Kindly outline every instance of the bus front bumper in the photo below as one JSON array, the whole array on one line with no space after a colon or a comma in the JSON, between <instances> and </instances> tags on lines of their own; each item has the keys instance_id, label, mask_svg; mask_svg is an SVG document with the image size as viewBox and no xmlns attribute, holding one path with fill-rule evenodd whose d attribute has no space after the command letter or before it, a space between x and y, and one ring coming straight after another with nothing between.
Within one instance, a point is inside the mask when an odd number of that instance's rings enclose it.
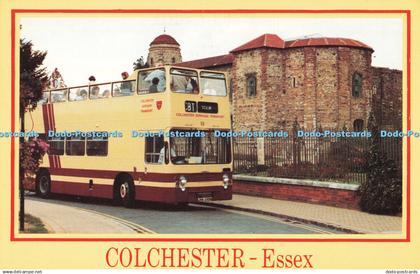
<instances>
[{"instance_id":1,"label":"bus front bumper","mask_svg":"<svg viewBox=\"0 0 420 274\"><path fill-rule=\"evenodd\" d=\"M232 200L232 186L230 185L226 190L223 186L211 187L188 187L183 191L179 188L148 187L136 186L136 200L152 201L170 203L185 203L213 201L226 200Z\"/></svg>"}]
</instances>

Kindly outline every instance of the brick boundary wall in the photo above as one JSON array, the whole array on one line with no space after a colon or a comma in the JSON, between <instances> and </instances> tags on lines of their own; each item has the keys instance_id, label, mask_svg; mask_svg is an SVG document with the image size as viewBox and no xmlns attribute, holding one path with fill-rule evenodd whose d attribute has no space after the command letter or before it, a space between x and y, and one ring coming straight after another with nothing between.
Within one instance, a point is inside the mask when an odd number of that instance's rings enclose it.
<instances>
[{"instance_id":1,"label":"brick boundary wall","mask_svg":"<svg viewBox=\"0 0 420 274\"><path fill-rule=\"evenodd\" d=\"M262 177L242 175L234 175L233 192L237 194L242 194L277 199L312 203L351 209L359 209L359 198L357 194L358 185L329 182L306 180L280 178Z\"/></svg>"}]
</instances>

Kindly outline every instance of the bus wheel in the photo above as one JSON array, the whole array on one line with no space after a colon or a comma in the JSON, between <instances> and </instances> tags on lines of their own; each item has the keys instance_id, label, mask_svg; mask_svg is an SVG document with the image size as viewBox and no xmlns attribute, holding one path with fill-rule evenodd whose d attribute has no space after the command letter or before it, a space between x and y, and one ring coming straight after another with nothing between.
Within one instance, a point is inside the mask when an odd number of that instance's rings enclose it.
<instances>
[{"instance_id":1,"label":"bus wheel","mask_svg":"<svg viewBox=\"0 0 420 274\"><path fill-rule=\"evenodd\" d=\"M124 206L129 208L134 206L135 194L134 189L134 185L133 181L130 177L126 177L124 178L123 178L121 183L119 187L119 198Z\"/></svg>"},{"instance_id":2,"label":"bus wheel","mask_svg":"<svg viewBox=\"0 0 420 274\"><path fill-rule=\"evenodd\" d=\"M39 196L43 198L47 198L50 196L51 192L51 181L49 173L46 171L41 171L36 178L36 191Z\"/></svg>"}]
</instances>

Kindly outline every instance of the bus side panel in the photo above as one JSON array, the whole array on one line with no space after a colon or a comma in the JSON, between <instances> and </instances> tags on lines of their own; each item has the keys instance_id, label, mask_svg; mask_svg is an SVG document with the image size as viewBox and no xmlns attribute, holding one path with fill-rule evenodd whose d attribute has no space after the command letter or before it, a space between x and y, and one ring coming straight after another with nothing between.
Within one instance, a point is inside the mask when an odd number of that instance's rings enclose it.
<instances>
[{"instance_id":1,"label":"bus side panel","mask_svg":"<svg viewBox=\"0 0 420 274\"><path fill-rule=\"evenodd\" d=\"M64 181L59 181L55 180L57 181L52 181L51 188L51 193L66 194L82 196L87 196L100 198L104 198L113 199L113 185L93 184L90 188L88 183L79 183Z\"/></svg>"},{"instance_id":2,"label":"bus side panel","mask_svg":"<svg viewBox=\"0 0 420 274\"><path fill-rule=\"evenodd\" d=\"M51 183L51 192L53 193L64 194L68 194L82 196L89 196L89 189L88 184L76 183L65 181L61 181L53 180Z\"/></svg>"},{"instance_id":3,"label":"bus side panel","mask_svg":"<svg viewBox=\"0 0 420 274\"><path fill-rule=\"evenodd\" d=\"M90 195L94 197L110 199L114 198L113 197L113 185L94 184L92 189L90 191Z\"/></svg>"}]
</instances>

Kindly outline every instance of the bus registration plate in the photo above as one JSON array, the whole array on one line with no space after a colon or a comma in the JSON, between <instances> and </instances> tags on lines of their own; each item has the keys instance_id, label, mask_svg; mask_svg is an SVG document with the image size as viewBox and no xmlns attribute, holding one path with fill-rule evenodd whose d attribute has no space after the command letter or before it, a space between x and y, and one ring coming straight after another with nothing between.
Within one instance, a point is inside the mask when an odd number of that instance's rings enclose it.
<instances>
[{"instance_id":1,"label":"bus registration plate","mask_svg":"<svg viewBox=\"0 0 420 274\"><path fill-rule=\"evenodd\" d=\"M203 202L212 201L213 199L212 193L208 192L204 192L206 193L197 193L197 198L199 202Z\"/></svg>"}]
</instances>

